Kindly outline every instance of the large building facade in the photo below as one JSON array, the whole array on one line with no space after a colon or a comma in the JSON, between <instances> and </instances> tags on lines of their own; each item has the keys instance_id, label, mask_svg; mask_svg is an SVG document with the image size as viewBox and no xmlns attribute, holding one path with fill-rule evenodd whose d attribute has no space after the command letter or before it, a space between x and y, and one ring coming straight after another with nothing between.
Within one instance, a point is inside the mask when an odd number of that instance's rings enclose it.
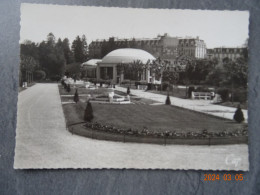
<instances>
[{"instance_id":1,"label":"large building facade","mask_svg":"<svg viewBox=\"0 0 260 195\"><path fill-rule=\"evenodd\" d=\"M232 60L234 60L238 58L243 57L246 55L247 55L247 49L245 48L229 48L219 47L221 48L207 49L207 55L209 59L211 59L215 58L219 60L219 62L222 62L224 58L228 58Z\"/></svg>"},{"instance_id":2,"label":"large building facade","mask_svg":"<svg viewBox=\"0 0 260 195\"><path fill-rule=\"evenodd\" d=\"M163 34L165 35L159 35L155 38L149 39L144 38L136 39L137 38L129 39L125 39L111 38L108 40L97 40L90 43L89 48L89 52L90 58L99 58L103 57L102 51L102 47L103 47L105 43L113 43L114 45L113 44L114 49L123 48L135 48L144 50L150 53L155 57L160 57L164 59L175 59L178 55L178 50L179 38L177 37L172 37L167 34Z\"/></svg>"},{"instance_id":3,"label":"large building facade","mask_svg":"<svg viewBox=\"0 0 260 195\"><path fill-rule=\"evenodd\" d=\"M205 42L198 37L194 38L189 37L185 38L181 38L179 39L178 48L178 52L179 56L188 56L190 57L202 59L207 57L207 50Z\"/></svg>"}]
</instances>

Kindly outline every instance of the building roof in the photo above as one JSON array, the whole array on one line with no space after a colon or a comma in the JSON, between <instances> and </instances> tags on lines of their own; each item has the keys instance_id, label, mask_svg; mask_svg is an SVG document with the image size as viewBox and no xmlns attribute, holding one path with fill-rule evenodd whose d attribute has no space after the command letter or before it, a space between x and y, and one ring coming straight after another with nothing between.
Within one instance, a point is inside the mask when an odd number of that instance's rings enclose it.
<instances>
[{"instance_id":1,"label":"building roof","mask_svg":"<svg viewBox=\"0 0 260 195\"><path fill-rule=\"evenodd\" d=\"M100 59L90 59L92 60L88 60L87 62L82 63L82 66L97 66L97 63L103 61Z\"/></svg>"},{"instance_id":2,"label":"building roof","mask_svg":"<svg viewBox=\"0 0 260 195\"><path fill-rule=\"evenodd\" d=\"M140 49L126 48L121 48L123 49L118 49L114 50L109 53L103 58L101 63L132 63L132 62L140 60L142 63L146 63L149 60L155 60L155 57L153 56L149 53L145 51Z\"/></svg>"}]
</instances>

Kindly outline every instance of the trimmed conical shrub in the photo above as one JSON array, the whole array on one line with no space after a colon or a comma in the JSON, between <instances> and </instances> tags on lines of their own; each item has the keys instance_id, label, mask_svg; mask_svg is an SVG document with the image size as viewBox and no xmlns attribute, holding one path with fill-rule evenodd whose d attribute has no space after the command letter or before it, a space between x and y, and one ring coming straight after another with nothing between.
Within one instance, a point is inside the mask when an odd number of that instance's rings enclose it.
<instances>
[{"instance_id":1,"label":"trimmed conical shrub","mask_svg":"<svg viewBox=\"0 0 260 195\"><path fill-rule=\"evenodd\" d=\"M70 84L68 84L67 87L67 92L69 93L71 91L70 86Z\"/></svg>"},{"instance_id":2,"label":"trimmed conical shrub","mask_svg":"<svg viewBox=\"0 0 260 195\"><path fill-rule=\"evenodd\" d=\"M167 105L171 105L171 101L168 93L165 103Z\"/></svg>"},{"instance_id":3,"label":"trimmed conical shrub","mask_svg":"<svg viewBox=\"0 0 260 195\"><path fill-rule=\"evenodd\" d=\"M127 93L129 96L130 92L130 87L128 85L127 89Z\"/></svg>"},{"instance_id":4,"label":"trimmed conical shrub","mask_svg":"<svg viewBox=\"0 0 260 195\"><path fill-rule=\"evenodd\" d=\"M91 122L94 117L93 115L93 111L91 103L88 101L85 111L84 116L84 120L88 122Z\"/></svg>"},{"instance_id":5,"label":"trimmed conical shrub","mask_svg":"<svg viewBox=\"0 0 260 195\"><path fill-rule=\"evenodd\" d=\"M74 102L76 102L76 104L79 100L79 97L77 89L76 90L76 91L74 95Z\"/></svg>"},{"instance_id":6,"label":"trimmed conical shrub","mask_svg":"<svg viewBox=\"0 0 260 195\"><path fill-rule=\"evenodd\" d=\"M240 105L238 105L237 109L233 117L233 118L236 122L240 123L245 120L244 117L243 113L240 107Z\"/></svg>"}]
</instances>

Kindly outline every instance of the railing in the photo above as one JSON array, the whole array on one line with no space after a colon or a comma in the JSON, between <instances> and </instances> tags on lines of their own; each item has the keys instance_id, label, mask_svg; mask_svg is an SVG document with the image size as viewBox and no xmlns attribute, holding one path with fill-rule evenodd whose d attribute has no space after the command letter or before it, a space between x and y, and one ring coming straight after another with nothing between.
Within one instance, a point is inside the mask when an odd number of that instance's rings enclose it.
<instances>
[{"instance_id":1,"label":"railing","mask_svg":"<svg viewBox=\"0 0 260 195\"><path fill-rule=\"evenodd\" d=\"M213 95L209 92L192 92L192 99L199 99L210 100L212 96Z\"/></svg>"}]
</instances>

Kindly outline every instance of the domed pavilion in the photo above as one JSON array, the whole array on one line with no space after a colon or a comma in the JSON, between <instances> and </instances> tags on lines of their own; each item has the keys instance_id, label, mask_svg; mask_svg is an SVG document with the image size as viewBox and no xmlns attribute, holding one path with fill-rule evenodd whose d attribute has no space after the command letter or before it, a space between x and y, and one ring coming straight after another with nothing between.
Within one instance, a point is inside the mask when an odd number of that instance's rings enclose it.
<instances>
[{"instance_id":1,"label":"domed pavilion","mask_svg":"<svg viewBox=\"0 0 260 195\"><path fill-rule=\"evenodd\" d=\"M81 64L81 71L85 71L86 76L89 78L96 78L96 73L97 63L103 61L100 59L93 59L89 60Z\"/></svg>"},{"instance_id":2,"label":"domed pavilion","mask_svg":"<svg viewBox=\"0 0 260 195\"><path fill-rule=\"evenodd\" d=\"M140 63L145 64L149 61L155 60L155 57L153 56L149 53L145 51L140 49L127 48L123 48L121 49L117 49L112 51L105 56L103 58L101 62L97 62L97 68L96 72L97 78L98 80L102 79L103 80L111 80L115 83L119 83L123 81L125 79L129 79L124 77L125 74L121 71L118 70L118 65L122 65L123 64L125 65L130 64L137 61L142 62ZM148 82L151 82L152 79L149 70L143 70L141 74L141 80Z\"/></svg>"}]
</instances>

